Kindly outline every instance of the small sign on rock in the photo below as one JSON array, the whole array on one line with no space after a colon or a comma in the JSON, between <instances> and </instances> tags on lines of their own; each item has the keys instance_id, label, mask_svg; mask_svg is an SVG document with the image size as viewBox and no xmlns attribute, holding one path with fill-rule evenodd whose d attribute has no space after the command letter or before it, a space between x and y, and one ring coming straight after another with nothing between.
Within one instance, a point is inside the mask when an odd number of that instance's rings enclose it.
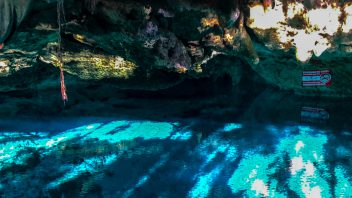
<instances>
[{"instance_id":1,"label":"small sign on rock","mask_svg":"<svg viewBox=\"0 0 352 198\"><path fill-rule=\"evenodd\" d=\"M303 71L302 76L302 85L303 87L314 86L330 86L332 82L332 75L331 70L327 69L325 70L321 70L307 71Z\"/></svg>"}]
</instances>

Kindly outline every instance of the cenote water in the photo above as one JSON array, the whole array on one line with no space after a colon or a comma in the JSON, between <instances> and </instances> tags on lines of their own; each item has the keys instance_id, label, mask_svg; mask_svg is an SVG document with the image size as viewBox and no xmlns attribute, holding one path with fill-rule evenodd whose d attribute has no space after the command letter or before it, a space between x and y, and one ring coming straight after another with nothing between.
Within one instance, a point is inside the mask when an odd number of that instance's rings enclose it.
<instances>
[{"instance_id":1,"label":"cenote water","mask_svg":"<svg viewBox=\"0 0 352 198\"><path fill-rule=\"evenodd\" d=\"M204 198L258 197L283 198L352 198L352 0L133 0L0 0L0 198Z\"/></svg>"},{"instance_id":2,"label":"cenote water","mask_svg":"<svg viewBox=\"0 0 352 198\"><path fill-rule=\"evenodd\" d=\"M40 116L4 119L0 123L0 192L2 197L198 197L352 197L352 172L351 147L352 133L348 111L348 102L307 99L269 91L261 94L254 99L231 97L193 99L198 101L198 106L194 101L186 102L182 99L130 99L132 103L139 104L139 107L121 106L105 111L116 112L109 115L99 116L66 115L60 117Z\"/></svg>"}]
</instances>

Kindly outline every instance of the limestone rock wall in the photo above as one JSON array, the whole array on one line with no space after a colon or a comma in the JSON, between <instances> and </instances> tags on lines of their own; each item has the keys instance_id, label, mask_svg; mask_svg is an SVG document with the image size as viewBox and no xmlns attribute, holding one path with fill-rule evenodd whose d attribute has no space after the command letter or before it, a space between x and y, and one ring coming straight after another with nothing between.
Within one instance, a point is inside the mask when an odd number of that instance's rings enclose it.
<instances>
[{"instance_id":1,"label":"limestone rock wall","mask_svg":"<svg viewBox=\"0 0 352 198\"><path fill-rule=\"evenodd\" d=\"M352 4L347 1L342 2L328 1L301 1L273 0L261 2L253 0L247 1L190 1L186 0L172 1L153 1L67 0L65 4L65 21L62 34L64 70L72 75L85 80L117 79L116 85L125 88L154 90L172 87L190 78L216 78L226 75L230 76L234 86L240 82L244 71L247 79L257 75L263 78L262 83L267 83L285 90L294 90L297 94L343 97L351 96L350 84L351 38ZM2 12L1 28L2 38L9 38L0 52L0 72L2 77L8 77L20 70L38 65L53 67L58 66L57 61L58 40L56 10L55 2L51 1L46 3L32 5L32 11L11 38L6 36L11 18L9 10L6 6L17 6L16 13L26 13L29 3L10 4L3 1L1 9L7 12ZM306 88L301 86L301 75L304 70L330 69L333 74L333 82L331 87L316 87ZM229 58L234 62L222 61L225 57Z\"/></svg>"}]
</instances>

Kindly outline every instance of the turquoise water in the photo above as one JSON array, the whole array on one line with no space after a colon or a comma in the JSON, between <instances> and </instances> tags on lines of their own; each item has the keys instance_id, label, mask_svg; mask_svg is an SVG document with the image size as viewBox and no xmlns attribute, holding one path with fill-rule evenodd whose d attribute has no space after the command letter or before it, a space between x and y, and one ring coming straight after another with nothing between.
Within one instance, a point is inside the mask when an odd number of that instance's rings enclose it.
<instances>
[{"instance_id":1,"label":"turquoise water","mask_svg":"<svg viewBox=\"0 0 352 198\"><path fill-rule=\"evenodd\" d=\"M348 131L335 131L298 123L292 123L284 125L243 123L222 123L200 120L151 121L145 120L108 120L91 118L84 125L78 126L72 119L67 126L72 128L61 131L40 131L26 132L10 130L0 132L0 166L1 178L0 192L3 197L169 197L319 197L352 197L352 173L351 146L352 133ZM45 126L45 122L30 127ZM56 125L51 123L51 127Z\"/></svg>"}]
</instances>

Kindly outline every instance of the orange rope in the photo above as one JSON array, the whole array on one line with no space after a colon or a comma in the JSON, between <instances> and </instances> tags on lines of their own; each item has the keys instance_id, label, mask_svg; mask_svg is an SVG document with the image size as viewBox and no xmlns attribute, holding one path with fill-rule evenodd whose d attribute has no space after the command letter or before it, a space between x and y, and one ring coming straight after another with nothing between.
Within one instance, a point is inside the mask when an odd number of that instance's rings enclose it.
<instances>
[{"instance_id":1,"label":"orange rope","mask_svg":"<svg viewBox=\"0 0 352 198\"><path fill-rule=\"evenodd\" d=\"M62 16L62 13L64 18L64 13L63 0L59 0L57 4L58 22L59 29L58 34L58 55L60 74L60 78L61 96L63 103L64 101L64 106L68 100L65 83L64 75L63 66L64 63L62 59L62 55L61 50L62 50L61 41L62 43L61 34L62 31L61 26L61 14Z\"/></svg>"},{"instance_id":2,"label":"orange rope","mask_svg":"<svg viewBox=\"0 0 352 198\"><path fill-rule=\"evenodd\" d=\"M62 100L64 103L64 104L68 101L68 97L67 96L65 82L63 69L61 65L60 66L60 76L61 92Z\"/></svg>"}]
</instances>

